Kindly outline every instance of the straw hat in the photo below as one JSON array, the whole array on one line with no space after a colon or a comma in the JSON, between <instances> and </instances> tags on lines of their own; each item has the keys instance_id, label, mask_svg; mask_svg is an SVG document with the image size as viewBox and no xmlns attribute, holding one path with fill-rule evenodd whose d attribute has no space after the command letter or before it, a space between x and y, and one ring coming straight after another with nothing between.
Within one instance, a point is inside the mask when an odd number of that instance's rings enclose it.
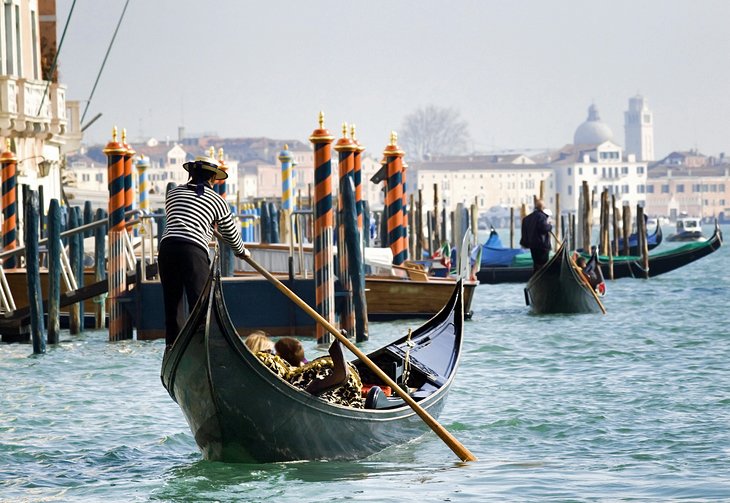
<instances>
[{"instance_id":1,"label":"straw hat","mask_svg":"<svg viewBox=\"0 0 730 503\"><path fill-rule=\"evenodd\" d=\"M190 161L183 164L183 168L188 172L192 169L197 167L198 168L216 173L215 180L223 180L228 178L228 174L219 168L219 162L212 158L207 156L197 156L194 161Z\"/></svg>"}]
</instances>

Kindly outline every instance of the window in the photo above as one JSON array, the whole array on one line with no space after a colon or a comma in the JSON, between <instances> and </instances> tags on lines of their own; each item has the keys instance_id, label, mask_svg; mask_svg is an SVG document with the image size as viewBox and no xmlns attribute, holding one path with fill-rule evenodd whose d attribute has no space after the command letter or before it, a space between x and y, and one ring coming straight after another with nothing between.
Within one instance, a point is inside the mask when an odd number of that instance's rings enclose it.
<instances>
[{"instance_id":1,"label":"window","mask_svg":"<svg viewBox=\"0 0 730 503\"><path fill-rule=\"evenodd\" d=\"M680 184L676 185L676 192L681 193L685 192L684 191L684 186L683 184Z\"/></svg>"},{"instance_id":2,"label":"window","mask_svg":"<svg viewBox=\"0 0 730 503\"><path fill-rule=\"evenodd\" d=\"M646 185L646 193L654 193L654 185Z\"/></svg>"},{"instance_id":3,"label":"window","mask_svg":"<svg viewBox=\"0 0 730 503\"><path fill-rule=\"evenodd\" d=\"M628 175L629 173L629 167L627 166L625 166L621 168L621 174L624 175Z\"/></svg>"},{"instance_id":4,"label":"window","mask_svg":"<svg viewBox=\"0 0 730 503\"><path fill-rule=\"evenodd\" d=\"M692 191L695 192L700 192L701 190L701 185L699 184L693 184L692 187Z\"/></svg>"},{"instance_id":5,"label":"window","mask_svg":"<svg viewBox=\"0 0 730 503\"><path fill-rule=\"evenodd\" d=\"M567 188L568 195L572 195L572 185L568 185Z\"/></svg>"},{"instance_id":6,"label":"window","mask_svg":"<svg viewBox=\"0 0 730 503\"><path fill-rule=\"evenodd\" d=\"M38 45L37 40L36 17L36 12L31 10L31 28L33 59L33 77L35 80L39 80L38 70L39 66L38 61Z\"/></svg>"},{"instance_id":7,"label":"window","mask_svg":"<svg viewBox=\"0 0 730 503\"><path fill-rule=\"evenodd\" d=\"M13 29L12 18L12 5L6 3L4 6L4 23L5 39L6 61L6 66L5 71L6 75L15 75L14 56L12 50L13 46L12 27Z\"/></svg>"},{"instance_id":8,"label":"window","mask_svg":"<svg viewBox=\"0 0 730 503\"><path fill-rule=\"evenodd\" d=\"M669 185L667 184L662 184L661 187L661 192L664 193L669 193Z\"/></svg>"},{"instance_id":9,"label":"window","mask_svg":"<svg viewBox=\"0 0 730 503\"><path fill-rule=\"evenodd\" d=\"M643 174L645 169L644 166L637 166L637 174Z\"/></svg>"},{"instance_id":10,"label":"window","mask_svg":"<svg viewBox=\"0 0 730 503\"><path fill-rule=\"evenodd\" d=\"M630 191L629 185L623 185L622 184L621 189L622 194L628 194Z\"/></svg>"},{"instance_id":11,"label":"window","mask_svg":"<svg viewBox=\"0 0 730 503\"><path fill-rule=\"evenodd\" d=\"M594 166L593 169L593 174L596 175L597 175L598 169L597 171L597 167Z\"/></svg>"},{"instance_id":12,"label":"window","mask_svg":"<svg viewBox=\"0 0 730 503\"><path fill-rule=\"evenodd\" d=\"M603 167L602 170L602 177L605 178L606 178L606 167Z\"/></svg>"},{"instance_id":13,"label":"window","mask_svg":"<svg viewBox=\"0 0 730 503\"><path fill-rule=\"evenodd\" d=\"M583 173L583 168L581 167L579 167L579 173L577 174L582 175Z\"/></svg>"},{"instance_id":14,"label":"window","mask_svg":"<svg viewBox=\"0 0 730 503\"><path fill-rule=\"evenodd\" d=\"M643 184L639 184L637 187L637 191L640 195L641 194L645 193L645 187Z\"/></svg>"},{"instance_id":15,"label":"window","mask_svg":"<svg viewBox=\"0 0 730 503\"><path fill-rule=\"evenodd\" d=\"M567 173L568 175L572 175L572 168L570 167L567 168Z\"/></svg>"},{"instance_id":16,"label":"window","mask_svg":"<svg viewBox=\"0 0 730 503\"><path fill-rule=\"evenodd\" d=\"M719 184L719 186L718 184L719 192L725 192L725 184Z\"/></svg>"},{"instance_id":17,"label":"window","mask_svg":"<svg viewBox=\"0 0 730 503\"><path fill-rule=\"evenodd\" d=\"M21 43L20 20L20 6L15 4L15 19L14 17L15 25L15 50L16 72L19 77L23 77L23 69L21 49Z\"/></svg>"}]
</instances>

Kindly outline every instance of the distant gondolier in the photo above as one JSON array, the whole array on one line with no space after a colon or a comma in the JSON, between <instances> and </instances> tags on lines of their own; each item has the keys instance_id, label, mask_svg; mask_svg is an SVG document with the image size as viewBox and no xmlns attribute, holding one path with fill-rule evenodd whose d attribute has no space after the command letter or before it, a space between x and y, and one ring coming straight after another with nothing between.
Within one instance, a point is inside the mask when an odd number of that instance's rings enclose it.
<instances>
[{"instance_id":1,"label":"distant gondolier","mask_svg":"<svg viewBox=\"0 0 730 503\"><path fill-rule=\"evenodd\" d=\"M544 209L544 202L538 198L535 203L535 208L533 212L525 217L522 221L520 245L524 248L530 249L533 262L533 274L548 262L549 257L549 253L551 249L550 234L552 227L548 220L549 216Z\"/></svg>"},{"instance_id":2,"label":"distant gondolier","mask_svg":"<svg viewBox=\"0 0 730 503\"><path fill-rule=\"evenodd\" d=\"M184 323L183 294L185 294L190 310L194 306L207 281L210 261L208 249L215 227L240 259L251 255L244 245L228 204L212 188L212 181L228 178L224 170L219 169L217 160L207 157L197 157L194 161L185 163L183 167L189 174L188 183L171 188L165 199L166 225L159 249L158 261L164 301L167 348L172 345Z\"/></svg>"}]
</instances>

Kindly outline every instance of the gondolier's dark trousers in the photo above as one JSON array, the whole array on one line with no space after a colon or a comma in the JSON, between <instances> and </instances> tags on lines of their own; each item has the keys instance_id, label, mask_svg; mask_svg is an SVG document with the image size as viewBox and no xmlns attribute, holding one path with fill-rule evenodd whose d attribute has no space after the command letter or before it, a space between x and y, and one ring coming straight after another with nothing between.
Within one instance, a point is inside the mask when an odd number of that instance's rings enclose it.
<instances>
[{"instance_id":1,"label":"gondolier's dark trousers","mask_svg":"<svg viewBox=\"0 0 730 503\"><path fill-rule=\"evenodd\" d=\"M175 340L186 319L183 298L184 293L190 310L195 305L206 283L209 273L209 258L207 250L192 242L184 239L168 238L161 241L158 256L158 264L163 294L165 318L166 345L171 345Z\"/></svg>"},{"instance_id":2,"label":"gondolier's dark trousers","mask_svg":"<svg viewBox=\"0 0 730 503\"><path fill-rule=\"evenodd\" d=\"M533 274L541 268L548 262L549 258L549 254L550 250L548 248L547 250L535 248L530 248L531 255L533 262Z\"/></svg>"}]
</instances>

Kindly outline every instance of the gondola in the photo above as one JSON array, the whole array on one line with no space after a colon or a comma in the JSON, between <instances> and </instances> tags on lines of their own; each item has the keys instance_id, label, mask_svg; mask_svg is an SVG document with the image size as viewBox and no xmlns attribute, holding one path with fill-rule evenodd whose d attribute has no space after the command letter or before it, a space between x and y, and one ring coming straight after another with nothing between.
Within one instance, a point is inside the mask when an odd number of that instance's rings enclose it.
<instances>
[{"instance_id":1,"label":"gondola","mask_svg":"<svg viewBox=\"0 0 730 503\"><path fill-rule=\"evenodd\" d=\"M577 267L570 256L565 242L563 242L553 257L531 277L525 288L526 301L534 313L538 314L575 313L594 313L605 312L601 302L581 270Z\"/></svg>"},{"instance_id":2,"label":"gondola","mask_svg":"<svg viewBox=\"0 0 730 503\"><path fill-rule=\"evenodd\" d=\"M686 265L712 253L722 246L722 234L717 224L714 233L707 241L688 243L682 246L649 255L649 263L648 276L652 277L669 272ZM505 283L523 283L528 281L532 274L532 262L529 254L517 257L521 260L514 260L518 264L504 267L482 267L477 273L477 279L482 283L492 284ZM614 256L613 261L613 279L628 278L645 278L641 256ZM610 277L609 270L609 257L599 256L602 272L605 277Z\"/></svg>"},{"instance_id":3,"label":"gondola","mask_svg":"<svg viewBox=\"0 0 730 503\"><path fill-rule=\"evenodd\" d=\"M206 287L176 341L163 357L161 379L170 396L181 408L205 459L228 462L270 462L319 459L344 460L363 458L392 445L402 444L419 436L429 429L402 399L388 397L377 388L369 393L363 409L333 404L299 389L281 379L266 367L246 347L232 325L223 296L219 270L215 259ZM435 418L442 409L459 363L463 328L462 282L457 282L453 295L438 314L408 335L367 355L401 386L407 386L411 396ZM381 385L376 376L359 359L352 362L365 385Z\"/></svg>"},{"instance_id":4,"label":"gondola","mask_svg":"<svg viewBox=\"0 0 730 503\"><path fill-rule=\"evenodd\" d=\"M663 237L661 226L658 220L657 221L656 228L652 234L647 234L647 244L648 250L652 250L661 244ZM640 255L641 253L638 242L638 233L634 233L629 236L629 255L634 256ZM624 249L623 238L619 238L617 252L622 254Z\"/></svg>"}]
</instances>

